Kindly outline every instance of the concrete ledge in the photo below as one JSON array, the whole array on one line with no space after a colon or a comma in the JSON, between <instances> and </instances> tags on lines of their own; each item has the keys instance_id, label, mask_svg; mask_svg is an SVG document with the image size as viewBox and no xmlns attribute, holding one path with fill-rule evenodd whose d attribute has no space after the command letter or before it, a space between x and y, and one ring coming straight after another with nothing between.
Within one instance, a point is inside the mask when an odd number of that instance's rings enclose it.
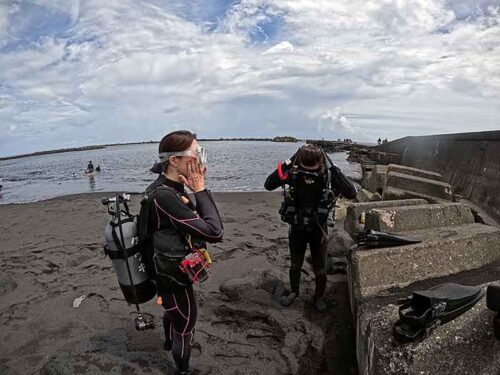
<instances>
[{"instance_id":1,"label":"concrete ledge","mask_svg":"<svg viewBox=\"0 0 500 375\"><path fill-rule=\"evenodd\" d=\"M400 164L400 163L402 159L402 155L396 153L382 152L384 151L375 150L371 149L370 151L369 149L368 155L370 159L382 164Z\"/></svg>"},{"instance_id":2,"label":"concrete ledge","mask_svg":"<svg viewBox=\"0 0 500 375\"><path fill-rule=\"evenodd\" d=\"M384 189L382 197L383 200L393 200L416 199L423 199L430 203L445 203L450 202L450 199L444 199L424 194L406 190L396 188L387 186Z\"/></svg>"},{"instance_id":3,"label":"concrete ledge","mask_svg":"<svg viewBox=\"0 0 500 375\"><path fill-rule=\"evenodd\" d=\"M388 166L377 164L375 165L363 163L362 166L362 172L363 176L362 178L361 185L366 189L373 193L382 191L386 183L387 171Z\"/></svg>"},{"instance_id":4,"label":"concrete ledge","mask_svg":"<svg viewBox=\"0 0 500 375\"><path fill-rule=\"evenodd\" d=\"M421 169L406 166L395 164L389 164L387 171L390 172L400 173L428 179L438 181L444 181L443 176L439 173Z\"/></svg>"},{"instance_id":5,"label":"concrete ledge","mask_svg":"<svg viewBox=\"0 0 500 375\"><path fill-rule=\"evenodd\" d=\"M452 321L438 328L426 339L420 342L401 345L392 337L392 327L398 318L398 306L390 304L376 311L365 311L359 315L356 333L357 339L357 353L359 370L359 374L382 375L432 375L436 374L445 375L465 374L476 375L498 375L500 367L500 341L496 340L493 334L493 321L494 313L486 309L486 302L484 297L473 308Z\"/></svg>"},{"instance_id":6,"label":"concrete ledge","mask_svg":"<svg viewBox=\"0 0 500 375\"><path fill-rule=\"evenodd\" d=\"M364 226L359 224L359 218L362 212L366 212L372 209L377 208L395 207L402 206L408 206L421 205L427 203L427 201L422 199L409 199L405 200L401 200L381 201L374 202L356 203L350 205L347 209L346 218L344 224L344 230L348 232L351 235L355 233L364 229Z\"/></svg>"},{"instance_id":7,"label":"concrete ledge","mask_svg":"<svg viewBox=\"0 0 500 375\"><path fill-rule=\"evenodd\" d=\"M401 287L417 281L454 274L463 271L475 269L496 261L500 259L500 229L476 223L472 224L403 233L413 237L423 239L422 243L404 246L366 250L358 249L352 252L349 268L350 285L353 302L358 305L366 298L377 294L392 287Z\"/></svg>"},{"instance_id":8,"label":"concrete ledge","mask_svg":"<svg viewBox=\"0 0 500 375\"><path fill-rule=\"evenodd\" d=\"M471 224L475 222L474 217L470 208L459 203L446 203L444 204L431 204L401 207L383 208L376 208L371 210L366 213L365 229L372 229L378 231L396 233L401 232L435 228L458 225Z\"/></svg>"},{"instance_id":9,"label":"concrete ledge","mask_svg":"<svg viewBox=\"0 0 500 375\"><path fill-rule=\"evenodd\" d=\"M388 172L386 185L391 187L436 197L448 200L453 200L453 188L447 183L410 175L394 172Z\"/></svg>"}]
</instances>

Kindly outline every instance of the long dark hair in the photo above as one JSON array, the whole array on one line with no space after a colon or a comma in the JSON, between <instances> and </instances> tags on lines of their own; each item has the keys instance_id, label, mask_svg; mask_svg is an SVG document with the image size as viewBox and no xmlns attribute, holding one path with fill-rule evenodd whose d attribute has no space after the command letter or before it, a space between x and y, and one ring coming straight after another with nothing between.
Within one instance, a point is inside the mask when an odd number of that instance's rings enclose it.
<instances>
[{"instance_id":1,"label":"long dark hair","mask_svg":"<svg viewBox=\"0 0 500 375\"><path fill-rule=\"evenodd\" d=\"M186 130L178 130L170 133L163 137L159 145L159 153L168 152L177 152L184 151L190 147L193 142L196 138L196 134ZM154 173L163 173L168 166L168 161L155 163L156 164L150 169Z\"/></svg>"}]
</instances>

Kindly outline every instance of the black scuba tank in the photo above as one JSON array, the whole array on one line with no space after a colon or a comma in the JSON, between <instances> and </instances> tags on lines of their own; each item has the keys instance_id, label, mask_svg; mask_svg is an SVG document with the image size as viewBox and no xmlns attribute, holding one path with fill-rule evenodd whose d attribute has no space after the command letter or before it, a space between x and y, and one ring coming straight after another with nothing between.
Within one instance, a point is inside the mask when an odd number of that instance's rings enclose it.
<instances>
[{"instance_id":1,"label":"black scuba tank","mask_svg":"<svg viewBox=\"0 0 500 375\"><path fill-rule=\"evenodd\" d=\"M104 236L106 241L105 252L111 260L121 289L126 301L132 304L139 304L147 302L153 298L156 294L156 288L149 276L144 257L138 244L137 227L134 216L129 213L126 201L130 199L129 195L124 194L111 198L102 199L102 203L108 206L108 212L113 217L106 227ZM120 209L120 203L122 203L125 209Z\"/></svg>"}]
</instances>

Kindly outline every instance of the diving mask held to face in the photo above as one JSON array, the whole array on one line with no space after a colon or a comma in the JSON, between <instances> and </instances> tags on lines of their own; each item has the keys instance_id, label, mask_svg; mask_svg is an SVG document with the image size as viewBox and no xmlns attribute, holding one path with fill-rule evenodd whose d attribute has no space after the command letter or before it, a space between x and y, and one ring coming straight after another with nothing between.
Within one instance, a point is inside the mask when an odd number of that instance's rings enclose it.
<instances>
[{"instance_id":1,"label":"diving mask held to face","mask_svg":"<svg viewBox=\"0 0 500 375\"><path fill-rule=\"evenodd\" d=\"M207 151L205 147L199 147L195 150L191 150L171 152L164 152L159 154L160 162L164 162L168 161L169 158L173 156L179 157L186 156L190 156L197 157L199 162L202 166L206 166L207 162Z\"/></svg>"}]
</instances>

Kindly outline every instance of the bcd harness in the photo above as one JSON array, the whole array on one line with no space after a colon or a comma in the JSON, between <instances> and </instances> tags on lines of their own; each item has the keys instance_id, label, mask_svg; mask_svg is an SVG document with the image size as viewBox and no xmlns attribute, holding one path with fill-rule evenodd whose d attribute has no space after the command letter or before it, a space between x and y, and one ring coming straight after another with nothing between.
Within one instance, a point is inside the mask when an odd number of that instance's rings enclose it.
<instances>
[{"instance_id":1,"label":"bcd harness","mask_svg":"<svg viewBox=\"0 0 500 375\"><path fill-rule=\"evenodd\" d=\"M283 186L283 190L284 200L279 211L282 221L292 225L303 226L319 225L324 235L327 236L324 226L328 219L328 214L334 207L337 197L331 189L331 168L333 164L327 155L323 151L324 159L324 163L321 172L310 172L301 170L297 164L297 156L283 163L279 163L277 169L280 180L286 182ZM310 192L315 195L311 201L305 203L303 196L309 192L301 190L312 190L314 189L318 190ZM283 164L287 165L291 165L285 173L283 170ZM319 189L317 184L321 184Z\"/></svg>"},{"instance_id":2,"label":"bcd harness","mask_svg":"<svg viewBox=\"0 0 500 375\"><path fill-rule=\"evenodd\" d=\"M139 237L141 243L141 233L144 238L143 241L148 248L150 268L153 272L152 276L160 287L163 283L167 287L170 285L185 286L203 282L209 277L211 260L207 250L199 244L194 244L190 235L176 228L163 229L157 239L162 242L164 246L158 246L154 243L153 238L154 234L152 228L143 228L139 227ZM151 216L151 210L157 190L162 189L168 189L173 192L181 200L181 195L174 189L164 185L163 184L144 196L141 202L141 212L138 217L146 222Z\"/></svg>"}]
</instances>

